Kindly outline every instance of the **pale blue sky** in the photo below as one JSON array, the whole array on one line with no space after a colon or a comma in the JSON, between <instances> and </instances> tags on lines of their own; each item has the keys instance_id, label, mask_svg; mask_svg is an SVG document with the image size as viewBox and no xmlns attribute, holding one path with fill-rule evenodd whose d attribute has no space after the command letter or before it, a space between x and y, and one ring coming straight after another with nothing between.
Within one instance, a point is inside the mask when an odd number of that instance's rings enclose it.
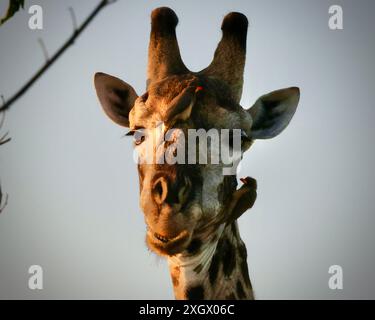
<instances>
[{"instance_id":1,"label":"pale blue sky","mask_svg":"<svg viewBox=\"0 0 375 320\"><path fill-rule=\"evenodd\" d=\"M0 175L3 188L9 195L9 204L0 217L0 298L94 298L157 299L174 298L166 263L147 250L144 243L145 224L138 206L138 180L130 140L120 138L125 131L108 120L99 106L92 83L93 73L101 71L118 76L131 83L139 94L145 90L147 51L151 10L160 6L171 6L179 17L178 36L183 59L191 70L200 70L209 64L220 37L220 25L225 14L231 11L243 12L249 18L248 49L242 105L247 108L262 94L284 87L297 86L301 87L301 100L296 114L287 130L273 140L257 142L242 163L240 176L254 176L258 180L259 194L255 207L239 219L241 234L248 248L250 276L258 299L301 298L313 299L350 298L375 298L374 208L373 195L375 185L373 139L375 133L373 96L375 79L374 1L277 1L119 1L101 12L79 39L7 114L4 130L9 130L13 141L0 149ZM36 40L42 36L50 53L54 52L73 30L67 7L74 6L78 22L82 21L99 1L26 0L26 9L32 4L41 4L44 10L44 31L32 31L27 28L28 11L21 12L0 28L0 93L9 98L45 60ZM328 9L330 4L342 4L344 12L344 30L334 31L328 29ZM40 264L44 271L44 290L32 291L27 288L28 266ZM335 292L328 288L328 267L335 264L342 265L344 273L344 290ZM5 12L7 1L0 0L0 11Z\"/></svg>"}]
</instances>

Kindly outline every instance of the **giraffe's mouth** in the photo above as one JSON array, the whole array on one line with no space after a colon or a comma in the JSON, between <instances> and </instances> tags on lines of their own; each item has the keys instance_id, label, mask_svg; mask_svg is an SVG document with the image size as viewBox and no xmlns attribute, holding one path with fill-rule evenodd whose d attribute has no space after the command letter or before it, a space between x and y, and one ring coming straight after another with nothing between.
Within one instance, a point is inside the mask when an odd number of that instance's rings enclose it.
<instances>
[{"instance_id":1,"label":"giraffe's mouth","mask_svg":"<svg viewBox=\"0 0 375 320\"><path fill-rule=\"evenodd\" d=\"M146 238L146 242L150 249L162 255L172 255L180 252L184 250L188 243L190 239L190 233L186 230L181 231L179 234L173 237L169 237L158 234L160 233L155 232L148 227Z\"/></svg>"}]
</instances>

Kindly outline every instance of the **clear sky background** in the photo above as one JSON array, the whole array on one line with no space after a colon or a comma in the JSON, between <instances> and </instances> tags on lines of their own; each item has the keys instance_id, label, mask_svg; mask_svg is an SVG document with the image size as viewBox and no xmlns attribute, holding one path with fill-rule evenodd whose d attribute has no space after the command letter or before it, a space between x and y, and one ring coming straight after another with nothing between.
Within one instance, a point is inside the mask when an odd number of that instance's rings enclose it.
<instances>
[{"instance_id":1,"label":"clear sky background","mask_svg":"<svg viewBox=\"0 0 375 320\"><path fill-rule=\"evenodd\" d=\"M242 105L248 108L262 94L284 87L297 86L301 87L301 100L296 114L287 130L275 139L256 142L242 163L240 176L253 176L258 180L259 190L256 205L239 220L241 234L247 246L250 273L257 299L308 299L375 298L375 283L374 140L375 38L375 1L309 1L305 0L227 1L135 1L120 0L102 11L77 41L41 79L8 112L3 132L9 130L12 141L0 148L0 176L3 190L9 194L9 204L0 216L0 298L49 299L67 298L158 299L173 298L172 286L165 261L147 250L144 242L145 226L138 204L138 181L130 140L121 138L125 131L108 120L100 108L93 86L93 73L101 71L118 76L132 84L139 94L145 91L147 52L151 10L160 6L169 6L175 10L180 20L177 32L183 59L190 69L198 71L209 64L221 35L220 26L224 15L232 10L244 13L250 21ZM72 25L67 7L74 7L78 22L82 21L99 1L25 0L26 9L33 4L41 4L44 10L44 31L29 31L27 9L0 27L0 93L8 99L45 61L36 39L42 37L51 55L72 33ZM343 5L345 30L333 31L328 28L328 7L333 4ZM29 265L42 265L44 272L44 289L31 291L27 286ZM333 291L328 288L328 267L337 264L343 267L343 290ZM0 0L0 12L5 12L8 1Z\"/></svg>"}]
</instances>

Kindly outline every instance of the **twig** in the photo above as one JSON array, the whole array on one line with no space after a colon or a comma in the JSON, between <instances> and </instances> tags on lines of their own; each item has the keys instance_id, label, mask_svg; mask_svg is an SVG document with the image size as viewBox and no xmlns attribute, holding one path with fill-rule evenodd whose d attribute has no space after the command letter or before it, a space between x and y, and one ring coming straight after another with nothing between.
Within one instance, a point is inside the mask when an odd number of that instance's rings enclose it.
<instances>
[{"instance_id":1,"label":"twig","mask_svg":"<svg viewBox=\"0 0 375 320\"><path fill-rule=\"evenodd\" d=\"M8 194L6 194L5 200L3 205L3 195L1 186L1 182L0 185L0 215L8 203ZM10 138L6 138L8 134L8 132L0 138L0 145L2 145L10 141L12 139ZM0 121L0 129L1 129L4 123L5 119L5 112L4 112ZM4 98L2 94L1 97L1 99L4 103Z\"/></svg>"},{"instance_id":2,"label":"twig","mask_svg":"<svg viewBox=\"0 0 375 320\"><path fill-rule=\"evenodd\" d=\"M74 10L72 7L70 7L68 8L71 16L73 27L73 28L74 33L77 29L77 22Z\"/></svg>"},{"instance_id":3,"label":"twig","mask_svg":"<svg viewBox=\"0 0 375 320\"><path fill-rule=\"evenodd\" d=\"M11 139L12 138L7 138L7 137L9 133L10 132L6 132L0 139L0 145L2 145L10 141ZM2 128L5 118L5 111L2 115L2 117L0 121L0 129ZM1 98L4 103L4 98L2 94L1 97ZM1 205L1 201L0 199L0 203ZM0 190L1 192L1 187Z\"/></svg>"},{"instance_id":4,"label":"twig","mask_svg":"<svg viewBox=\"0 0 375 320\"><path fill-rule=\"evenodd\" d=\"M5 200L3 205L2 203L2 199L3 201L2 197L3 197L1 186L0 184L0 215L6 206L7 206L8 202L8 194L5 195Z\"/></svg>"},{"instance_id":5,"label":"twig","mask_svg":"<svg viewBox=\"0 0 375 320\"><path fill-rule=\"evenodd\" d=\"M38 38L38 41L42 50L44 56L47 63L49 61L48 52L44 42L42 38Z\"/></svg>"},{"instance_id":6,"label":"twig","mask_svg":"<svg viewBox=\"0 0 375 320\"><path fill-rule=\"evenodd\" d=\"M10 141L11 139L10 137L6 139L4 139L8 136L9 132L5 133L0 139L0 145L2 145Z\"/></svg>"},{"instance_id":7,"label":"twig","mask_svg":"<svg viewBox=\"0 0 375 320\"><path fill-rule=\"evenodd\" d=\"M80 26L80 27L76 29L73 33L57 52L45 63L27 83L7 101L5 103L0 109L0 112L4 111L10 108L10 106L28 90L44 73L60 56L64 53L67 48L73 44L76 39L101 10L107 5L116 2L113 0L102 0L98 5Z\"/></svg>"}]
</instances>

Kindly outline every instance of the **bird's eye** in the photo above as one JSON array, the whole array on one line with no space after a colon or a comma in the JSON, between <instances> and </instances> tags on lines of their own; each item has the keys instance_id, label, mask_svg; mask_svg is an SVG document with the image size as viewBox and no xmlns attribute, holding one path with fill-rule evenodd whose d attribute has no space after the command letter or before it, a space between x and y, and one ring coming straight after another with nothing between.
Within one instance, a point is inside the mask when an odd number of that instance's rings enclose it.
<instances>
[{"instance_id":1,"label":"bird's eye","mask_svg":"<svg viewBox=\"0 0 375 320\"><path fill-rule=\"evenodd\" d=\"M145 139L145 134L144 129L135 129L137 130L132 130L127 133L126 136L133 136L135 146L136 145L140 145Z\"/></svg>"},{"instance_id":2,"label":"bird's eye","mask_svg":"<svg viewBox=\"0 0 375 320\"><path fill-rule=\"evenodd\" d=\"M236 134L235 135L233 130L232 129L229 133L229 144L230 148L233 148L233 144L235 137L236 139L240 137L241 141L241 145L246 142L251 140L244 130L241 129L240 135L238 135L238 130Z\"/></svg>"}]
</instances>

